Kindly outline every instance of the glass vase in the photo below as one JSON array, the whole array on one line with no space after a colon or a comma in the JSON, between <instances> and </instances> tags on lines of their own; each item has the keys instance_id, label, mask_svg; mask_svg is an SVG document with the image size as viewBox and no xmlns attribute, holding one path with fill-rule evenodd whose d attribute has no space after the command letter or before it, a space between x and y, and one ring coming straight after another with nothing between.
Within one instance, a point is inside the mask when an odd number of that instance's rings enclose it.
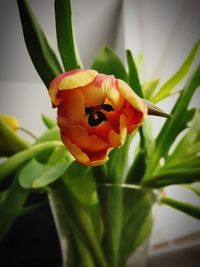
<instances>
[{"instance_id":1,"label":"glass vase","mask_svg":"<svg viewBox=\"0 0 200 267\"><path fill-rule=\"evenodd\" d=\"M122 188L117 186L103 185L95 192L98 197L92 205L88 206L83 203L68 189L64 183L58 183L53 186L49 192L49 200L57 231L59 238L63 261L62 267L76 267L80 266L89 267L146 267L149 240L152 224L152 216L151 211L153 203L153 196L152 192L145 190Z\"/></svg>"}]
</instances>

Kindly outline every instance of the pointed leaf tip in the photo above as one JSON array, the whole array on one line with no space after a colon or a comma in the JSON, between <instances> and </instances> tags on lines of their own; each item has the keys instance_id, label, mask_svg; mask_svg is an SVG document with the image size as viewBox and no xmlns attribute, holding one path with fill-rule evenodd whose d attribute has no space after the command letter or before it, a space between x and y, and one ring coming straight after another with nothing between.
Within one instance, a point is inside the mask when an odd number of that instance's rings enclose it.
<instances>
[{"instance_id":1,"label":"pointed leaf tip","mask_svg":"<svg viewBox=\"0 0 200 267\"><path fill-rule=\"evenodd\" d=\"M167 118L171 118L172 116L172 115L165 112L161 109L149 101L145 100L143 100L147 106L148 110L148 115L158 116Z\"/></svg>"}]
</instances>

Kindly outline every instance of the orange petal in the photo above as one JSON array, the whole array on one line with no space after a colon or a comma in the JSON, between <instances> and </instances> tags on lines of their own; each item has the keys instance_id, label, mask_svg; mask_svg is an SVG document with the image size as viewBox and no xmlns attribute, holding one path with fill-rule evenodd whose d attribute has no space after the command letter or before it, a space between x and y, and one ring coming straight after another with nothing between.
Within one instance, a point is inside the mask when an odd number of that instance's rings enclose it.
<instances>
[{"instance_id":1,"label":"orange petal","mask_svg":"<svg viewBox=\"0 0 200 267\"><path fill-rule=\"evenodd\" d=\"M139 127L143 122L144 118L144 114L142 112L135 109L130 105L128 104L126 108L125 106L122 110L122 112L126 117L127 121L127 125L128 131L129 133L133 131L135 129Z\"/></svg>"},{"instance_id":2,"label":"orange petal","mask_svg":"<svg viewBox=\"0 0 200 267\"><path fill-rule=\"evenodd\" d=\"M124 99L120 94L117 88L117 80L113 77L115 76L107 76L107 80L106 78L102 85L102 88L107 99L108 98L111 102L113 107L117 110L118 110L122 107L124 100Z\"/></svg>"},{"instance_id":3,"label":"orange petal","mask_svg":"<svg viewBox=\"0 0 200 267\"><path fill-rule=\"evenodd\" d=\"M76 88L85 86L89 84L94 80L98 73L94 70L86 70L76 69L78 70L74 70L63 73L58 76L50 83L49 90L49 94L54 105L58 105L61 102L62 98L57 96L58 91L75 89Z\"/></svg>"},{"instance_id":4,"label":"orange petal","mask_svg":"<svg viewBox=\"0 0 200 267\"><path fill-rule=\"evenodd\" d=\"M145 116L147 113L147 107L142 99L138 96L135 93L132 89L127 83L122 80L118 79L118 89L120 93L133 107L139 111L141 111Z\"/></svg>"},{"instance_id":5,"label":"orange petal","mask_svg":"<svg viewBox=\"0 0 200 267\"><path fill-rule=\"evenodd\" d=\"M90 161L87 165L92 166L96 166L101 165L107 162L109 159L108 155L109 153L112 149L113 148L110 148L106 150L102 150L97 152L90 151L88 150L84 150L84 151L87 155L89 157Z\"/></svg>"},{"instance_id":6,"label":"orange petal","mask_svg":"<svg viewBox=\"0 0 200 267\"><path fill-rule=\"evenodd\" d=\"M63 118L63 122L66 117L66 119L70 118L73 121L77 123L78 123L85 114L84 97L80 90L78 89L73 89L75 90L66 91L65 93L65 97L63 97L63 102L59 105L58 110L58 117Z\"/></svg>"},{"instance_id":7,"label":"orange petal","mask_svg":"<svg viewBox=\"0 0 200 267\"><path fill-rule=\"evenodd\" d=\"M67 137L63 136L61 137L63 142L73 156L76 160L82 164L87 165L89 165L90 161L89 158L80 148L70 141Z\"/></svg>"},{"instance_id":8,"label":"orange petal","mask_svg":"<svg viewBox=\"0 0 200 267\"><path fill-rule=\"evenodd\" d=\"M86 107L95 106L101 105L105 101L105 97L106 97L104 92L102 88L102 84L106 78L107 76L103 74L98 74L91 84L82 88L81 89L81 90L85 97L85 105Z\"/></svg>"},{"instance_id":9,"label":"orange petal","mask_svg":"<svg viewBox=\"0 0 200 267\"><path fill-rule=\"evenodd\" d=\"M89 137L90 141L90 142L87 148L88 150L93 151L98 151L107 149L110 145L99 138L97 136L93 135Z\"/></svg>"},{"instance_id":10,"label":"orange petal","mask_svg":"<svg viewBox=\"0 0 200 267\"><path fill-rule=\"evenodd\" d=\"M89 146L90 142L90 137L88 135L87 131L82 127L78 125L73 125L75 126L65 127L61 127L61 134L65 135L69 140L80 148L87 148Z\"/></svg>"},{"instance_id":11,"label":"orange petal","mask_svg":"<svg viewBox=\"0 0 200 267\"><path fill-rule=\"evenodd\" d=\"M67 90L76 88L85 86L89 84L94 80L98 73L97 71L93 70L81 70L81 69L74 73L72 70L72 73L63 78L60 82L59 86L59 90Z\"/></svg>"},{"instance_id":12,"label":"orange petal","mask_svg":"<svg viewBox=\"0 0 200 267\"><path fill-rule=\"evenodd\" d=\"M118 135L114 130L111 130L109 133L109 142L111 145L111 146L115 147L119 147L124 144L127 134L127 124L126 126L127 122L126 117L123 115L121 115L120 118L120 130Z\"/></svg>"}]
</instances>

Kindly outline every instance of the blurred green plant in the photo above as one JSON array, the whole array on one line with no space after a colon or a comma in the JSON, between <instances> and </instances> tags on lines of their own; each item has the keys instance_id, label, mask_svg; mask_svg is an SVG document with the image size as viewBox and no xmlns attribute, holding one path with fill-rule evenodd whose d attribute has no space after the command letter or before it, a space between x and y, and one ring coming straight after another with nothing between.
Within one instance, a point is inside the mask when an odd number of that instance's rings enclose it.
<instances>
[{"instance_id":1,"label":"blurred green plant","mask_svg":"<svg viewBox=\"0 0 200 267\"><path fill-rule=\"evenodd\" d=\"M48 130L32 144L28 143L0 119L0 155L5 158L0 165L0 181L12 175L13 179L10 187L0 193L0 237L3 238L17 218L32 211L41 206L42 202L27 207L26 201L32 192L38 192L47 194L56 223L57 230L60 238L68 243L68 249L62 245L63 261L66 266L80 266L119 267L124 266L127 259L148 236L151 232L153 222L152 213L153 204L163 203L200 220L200 207L195 206L169 198L162 193L165 186L179 184L186 186L199 196L199 190L194 183L200 182L200 114L198 109L190 109L189 105L192 97L200 85L200 64L187 80L185 86L177 92L179 96L173 108L171 118L167 118L157 137L153 136L151 132L151 122L148 117L139 131L139 140L135 151L130 151L130 144L135 137L135 133L128 137L125 144L121 148L112 150L108 163L98 167L89 167L78 164L70 155L60 140L59 131L54 120L42 114L42 119ZM52 79L65 70L80 68L81 63L74 40L72 25L71 5L69 0L55 0L55 13L58 47L64 67L62 68L43 31L26 0L17 0L26 45L34 65L43 82L48 87ZM128 70L110 47L103 47L95 58L91 68L107 74L112 74L128 83L138 95L155 103L168 97L174 93L174 89L187 75L198 51L200 42L198 41L182 65L173 76L160 87L159 80L148 81L142 85L138 73L141 55L136 62L130 50L126 51ZM131 155L131 162L128 166L128 155Z\"/></svg>"}]
</instances>

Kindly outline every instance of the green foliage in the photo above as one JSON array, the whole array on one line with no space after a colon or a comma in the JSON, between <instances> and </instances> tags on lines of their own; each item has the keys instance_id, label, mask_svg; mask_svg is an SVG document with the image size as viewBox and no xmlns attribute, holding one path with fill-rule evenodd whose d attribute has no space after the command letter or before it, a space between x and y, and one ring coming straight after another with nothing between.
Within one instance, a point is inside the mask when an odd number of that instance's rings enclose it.
<instances>
[{"instance_id":1,"label":"green foliage","mask_svg":"<svg viewBox=\"0 0 200 267\"><path fill-rule=\"evenodd\" d=\"M36 140L35 144L30 145L8 130L0 121L0 132L4 139L0 143L0 147L11 141L13 147L9 145L10 151L6 154L0 149L1 154L12 156L0 164L0 181L13 173L15 177L10 188L0 193L0 237L4 236L17 217L32 211L45 203L40 203L30 206L24 206L25 202L31 192L37 189L48 194L59 235L61 240L67 239L68 245L67 253L71 266L78 266L82 263L86 266L111 267L118 267L123 266L130 255L149 235L153 224L152 213L152 205L157 202L160 191L156 190L169 185L178 184L183 184L199 196L199 189L190 184L200 181L200 141L199 112L194 109L189 109L190 101L200 83L200 66L198 66L187 82L172 110L172 118L167 118L161 130L156 138L152 136L150 122L147 117L139 131L139 141L130 166L126 165L131 141L135 137L135 133L129 137L121 148L113 149L109 156L110 160L104 166L94 167L83 166L75 161L60 141L60 133L55 121L42 114L42 119L48 130ZM178 84L188 73L198 51L200 42L198 41L177 72L158 89L159 79L149 81L141 85L139 75L141 56L134 60L132 53L128 50L126 55L128 72L120 59L110 47L103 47L98 53L92 65L98 72L112 75L127 82L139 96L157 102L171 95ZM26 0L17 0L26 45L34 65L47 88L50 82L63 71L41 28ZM73 34L71 5L69 0L55 0L55 16L58 47L64 67L66 71L82 67L77 50ZM161 202L200 220L200 208L195 206L166 197L162 197Z\"/></svg>"},{"instance_id":2,"label":"green foliage","mask_svg":"<svg viewBox=\"0 0 200 267\"><path fill-rule=\"evenodd\" d=\"M141 86L137 69L133 56L130 50L127 50L126 57L127 55L128 70L129 68L128 78L129 84L135 92L135 93L141 97L143 97L143 94Z\"/></svg>"},{"instance_id":3,"label":"green foliage","mask_svg":"<svg viewBox=\"0 0 200 267\"><path fill-rule=\"evenodd\" d=\"M150 100L151 100L151 98L157 87L160 81L160 79L155 79L157 80L151 80L147 81L142 85L142 89L144 96L145 99Z\"/></svg>"},{"instance_id":4,"label":"green foliage","mask_svg":"<svg viewBox=\"0 0 200 267\"><path fill-rule=\"evenodd\" d=\"M124 214L122 234L121 247L122 262L127 259L136 248L148 237L152 227L153 222L151 209L153 204L155 200L154 201L153 195L151 191L146 191L130 189L125 189L124 208L125 206Z\"/></svg>"},{"instance_id":5,"label":"green foliage","mask_svg":"<svg viewBox=\"0 0 200 267\"><path fill-rule=\"evenodd\" d=\"M50 46L43 31L42 30L40 25L33 13L29 5L27 0L17 0L23 31L25 41L29 54L36 69L42 80L48 89L50 83L56 76L62 72L62 70L54 52L53 51Z\"/></svg>"},{"instance_id":6,"label":"green foliage","mask_svg":"<svg viewBox=\"0 0 200 267\"><path fill-rule=\"evenodd\" d=\"M198 51L200 45L200 41L198 41L195 45L190 53L176 73L162 86L151 100L155 103L169 96L170 96L172 91L175 87L186 75L190 69L191 66L193 62Z\"/></svg>"},{"instance_id":7,"label":"green foliage","mask_svg":"<svg viewBox=\"0 0 200 267\"><path fill-rule=\"evenodd\" d=\"M106 46L100 50L96 56L91 68L96 70L100 73L108 74L109 75L113 75L117 78L127 81L127 76L125 68L120 59L111 48L110 48Z\"/></svg>"},{"instance_id":8,"label":"green foliage","mask_svg":"<svg viewBox=\"0 0 200 267\"><path fill-rule=\"evenodd\" d=\"M56 140L54 141L58 140L59 142L60 138L60 133L58 127L55 127L51 128L51 129L47 131L39 137L35 143L35 144L39 144L41 143Z\"/></svg>"},{"instance_id":9,"label":"green foliage","mask_svg":"<svg viewBox=\"0 0 200 267\"><path fill-rule=\"evenodd\" d=\"M22 150L29 148L30 146L29 142L28 142L24 140L15 132L1 119L0 120L0 153L5 156L10 156Z\"/></svg>"},{"instance_id":10,"label":"green foliage","mask_svg":"<svg viewBox=\"0 0 200 267\"><path fill-rule=\"evenodd\" d=\"M75 161L71 165L68 169L63 178L68 187L73 194L81 203L85 205L89 205L96 204L97 202L96 188L96 184L94 179L93 174L90 169L92 169L90 167L86 167L82 165L81 165Z\"/></svg>"},{"instance_id":11,"label":"green foliage","mask_svg":"<svg viewBox=\"0 0 200 267\"><path fill-rule=\"evenodd\" d=\"M2 180L13 173L25 162L30 159L34 157L38 154L46 150L49 150L54 148L57 146L63 146L60 142L56 141L52 141L50 142L45 142L41 144L36 145L29 148L24 151L17 153L11 157L9 158L4 162L0 164L0 181Z\"/></svg>"},{"instance_id":12,"label":"green foliage","mask_svg":"<svg viewBox=\"0 0 200 267\"><path fill-rule=\"evenodd\" d=\"M73 33L72 20L71 5L70 0L55 0L55 19L56 23L57 41L60 54L66 71L79 68L81 67L80 59L76 46L74 39Z\"/></svg>"},{"instance_id":13,"label":"green foliage","mask_svg":"<svg viewBox=\"0 0 200 267\"><path fill-rule=\"evenodd\" d=\"M196 196L200 197L200 188L193 185L185 185L185 187L189 189L195 193L196 195Z\"/></svg>"},{"instance_id":14,"label":"green foliage","mask_svg":"<svg viewBox=\"0 0 200 267\"><path fill-rule=\"evenodd\" d=\"M24 189L19 185L18 180L18 176L17 174L11 186L7 192L5 193L4 191L4 195L3 200L0 204L0 219L1 217L0 224L0 239L2 239L9 229L16 219L22 212L24 204L30 193L30 191Z\"/></svg>"},{"instance_id":15,"label":"green foliage","mask_svg":"<svg viewBox=\"0 0 200 267\"><path fill-rule=\"evenodd\" d=\"M44 123L47 128L47 129L51 129L57 126L56 121L53 119L43 114L41 115L42 119L43 123Z\"/></svg>"},{"instance_id":16,"label":"green foliage","mask_svg":"<svg viewBox=\"0 0 200 267\"><path fill-rule=\"evenodd\" d=\"M154 156L151 161L148 165L148 169L145 175L145 179L149 179L149 177L157 173L160 167L159 162L161 158L166 158L170 149L176 138L187 126L189 122L192 118L194 114L194 110L188 110L188 106L193 95L196 90L200 84L200 67L199 65L186 84L177 101L172 111L172 118L167 119L158 136L155 145Z\"/></svg>"},{"instance_id":17,"label":"green foliage","mask_svg":"<svg viewBox=\"0 0 200 267\"><path fill-rule=\"evenodd\" d=\"M179 201L166 197L163 197L161 201L162 203L167 205L171 207L181 211L199 220L200 220L200 207L196 206L183 202Z\"/></svg>"}]
</instances>

